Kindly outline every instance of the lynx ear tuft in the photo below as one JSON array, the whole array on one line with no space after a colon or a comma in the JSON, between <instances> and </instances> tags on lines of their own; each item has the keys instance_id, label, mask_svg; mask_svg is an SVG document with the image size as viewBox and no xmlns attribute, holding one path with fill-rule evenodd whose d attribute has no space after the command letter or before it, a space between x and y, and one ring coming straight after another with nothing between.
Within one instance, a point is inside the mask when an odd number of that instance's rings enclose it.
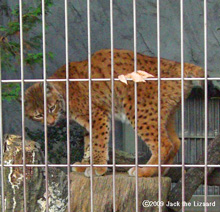
<instances>
[{"instance_id":1,"label":"lynx ear tuft","mask_svg":"<svg viewBox=\"0 0 220 212\"><path fill-rule=\"evenodd\" d=\"M41 82L40 81L39 86L43 88L43 82Z\"/></svg>"},{"instance_id":2,"label":"lynx ear tuft","mask_svg":"<svg viewBox=\"0 0 220 212\"><path fill-rule=\"evenodd\" d=\"M48 81L46 84L46 92L47 94L51 92L53 88L53 87ZM39 86L43 89L44 89L44 83L42 82L40 82Z\"/></svg>"},{"instance_id":3,"label":"lynx ear tuft","mask_svg":"<svg viewBox=\"0 0 220 212\"><path fill-rule=\"evenodd\" d=\"M49 83L47 83L46 88L46 92L47 94L51 92L53 88L53 86Z\"/></svg>"},{"instance_id":4,"label":"lynx ear tuft","mask_svg":"<svg viewBox=\"0 0 220 212\"><path fill-rule=\"evenodd\" d=\"M22 97L20 96L16 98L16 100L21 106L22 102ZM28 104L27 103L24 98L24 105Z\"/></svg>"}]
</instances>

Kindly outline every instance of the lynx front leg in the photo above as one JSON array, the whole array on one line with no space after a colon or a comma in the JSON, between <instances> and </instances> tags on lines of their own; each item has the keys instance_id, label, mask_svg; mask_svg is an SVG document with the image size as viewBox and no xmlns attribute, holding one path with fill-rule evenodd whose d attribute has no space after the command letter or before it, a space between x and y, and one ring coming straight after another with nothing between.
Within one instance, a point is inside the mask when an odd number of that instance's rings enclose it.
<instances>
[{"instance_id":1,"label":"lynx front leg","mask_svg":"<svg viewBox=\"0 0 220 212\"><path fill-rule=\"evenodd\" d=\"M108 156L108 151L109 131L109 119L108 114L100 109L96 109L93 114L92 137L92 141L93 147L92 145L93 160L93 164L96 165L102 165L107 164ZM94 167L92 172L99 176L105 174L107 170L107 167ZM90 177L90 172L91 170L89 166L85 171L85 176ZM85 157L85 152L84 155Z\"/></svg>"},{"instance_id":2,"label":"lynx front leg","mask_svg":"<svg viewBox=\"0 0 220 212\"><path fill-rule=\"evenodd\" d=\"M107 112L102 110L98 108L93 108L92 121L92 142L93 164L96 165L102 165L107 164L108 156L108 152L109 130L109 117ZM85 141L84 148L84 154L83 158L81 162L77 162L73 165L77 165L90 164L90 141L89 137L90 138L89 134L85 136L84 143ZM79 172L84 172L85 170L85 176L90 177L90 167L75 167L71 170ZM107 170L107 167L94 167L93 169L93 173L100 176L105 174ZM85 126L85 127L90 134L89 130L89 124L88 120L87 122L83 120L77 120L81 125Z\"/></svg>"},{"instance_id":3,"label":"lynx front leg","mask_svg":"<svg viewBox=\"0 0 220 212\"><path fill-rule=\"evenodd\" d=\"M83 158L81 162L77 162L73 165L79 165L88 164L86 165L90 164L90 145L89 147L90 143L89 134L87 134L86 136L85 134L84 141L84 154ZM73 166L72 171L80 172L84 172L85 171L87 167L83 167L81 166L79 167L74 167Z\"/></svg>"}]
</instances>

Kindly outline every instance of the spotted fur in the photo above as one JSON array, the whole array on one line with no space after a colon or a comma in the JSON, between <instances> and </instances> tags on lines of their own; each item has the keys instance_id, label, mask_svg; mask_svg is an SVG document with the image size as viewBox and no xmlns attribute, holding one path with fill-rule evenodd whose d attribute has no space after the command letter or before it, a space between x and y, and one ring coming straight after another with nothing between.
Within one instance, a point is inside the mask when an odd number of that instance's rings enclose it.
<instances>
[{"instance_id":1,"label":"spotted fur","mask_svg":"<svg viewBox=\"0 0 220 212\"><path fill-rule=\"evenodd\" d=\"M110 81L92 81L92 117L93 161L94 164L107 164L108 156L108 146L110 126L111 102L111 85ZM138 134L151 150L152 155L147 164L152 165L158 164L158 81L151 81L137 83L138 129ZM160 127L161 133L161 164L171 164L180 146L180 141L175 131L175 124L174 119L176 110L179 106L181 102L181 80L161 80L161 123ZM69 85L69 97L70 119L74 120L84 127L89 133L89 85L88 81L79 82L73 81ZM127 86L119 81L115 81L115 111L118 115L124 113L134 128L135 123L134 98L134 83L130 80ZM48 113L48 125L54 125L65 109L66 99L66 87L65 82L50 82L47 93ZM43 119L36 119L36 114L43 114L43 86L38 83L29 88L25 94L25 101L26 115L35 120L43 122ZM111 78L111 54L110 50L101 50L93 54L91 62L92 66L92 78ZM115 49L114 54L114 70L115 78L122 74L133 72L134 68L134 55L132 51ZM177 62L164 59L161 59L161 78L181 78L181 64ZM137 57L137 69L145 71L157 77L158 68L157 58L138 54ZM86 61L74 62L69 63L69 79L88 79L88 62ZM184 63L184 77L203 77L203 69L192 64ZM138 175L146 177L157 175L158 171L156 167L143 167L138 169ZM76 164L90 164L89 154L90 150L89 142L89 135L85 135L84 159ZM66 79L66 66L64 65L55 72L51 79ZM188 80L184 82L184 94L187 98L192 88L192 81ZM104 175L108 168L103 167L96 167L94 170L97 175ZM76 167L74 171L84 171L87 176L91 173L89 168ZM136 171L135 168L131 168L128 173L133 177ZM50 109L55 105L54 112Z\"/></svg>"}]
</instances>

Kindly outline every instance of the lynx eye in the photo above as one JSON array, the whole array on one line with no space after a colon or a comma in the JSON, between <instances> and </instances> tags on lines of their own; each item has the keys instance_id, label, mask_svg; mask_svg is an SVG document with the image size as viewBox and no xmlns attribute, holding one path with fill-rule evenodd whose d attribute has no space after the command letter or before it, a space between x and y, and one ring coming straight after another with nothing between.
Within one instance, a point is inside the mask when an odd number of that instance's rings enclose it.
<instances>
[{"instance_id":1,"label":"lynx eye","mask_svg":"<svg viewBox=\"0 0 220 212\"><path fill-rule=\"evenodd\" d=\"M42 119L43 118L43 114L39 114L33 117L36 119Z\"/></svg>"},{"instance_id":2,"label":"lynx eye","mask_svg":"<svg viewBox=\"0 0 220 212\"><path fill-rule=\"evenodd\" d=\"M51 113L54 112L55 108L56 110L56 105L53 105L53 106L49 108L49 112Z\"/></svg>"}]
</instances>

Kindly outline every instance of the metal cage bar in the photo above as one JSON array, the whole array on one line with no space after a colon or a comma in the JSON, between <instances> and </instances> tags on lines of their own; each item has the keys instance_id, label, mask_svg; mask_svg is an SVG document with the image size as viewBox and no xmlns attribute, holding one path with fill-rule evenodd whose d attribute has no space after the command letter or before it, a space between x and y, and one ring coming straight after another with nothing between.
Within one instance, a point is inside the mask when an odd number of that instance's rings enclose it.
<instances>
[{"instance_id":1,"label":"metal cage bar","mask_svg":"<svg viewBox=\"0 0 220 212\"><path fill-rule=\"evenodd\" d=\"M93 212L93 191L93 154L92 137L92 81L91 64L91 37L90 14L90 0L87 0L87 19L88 37L88 69L89 87L89 129L90 147L90 188L91 194L90 192L91 204L91 212Z\"/></svg>"},{"instance_id":2,"label":"metal cage bar","mask_svg":"<svg viewBox=\"0 0 220 212\"><path fill-rule=\"evenodd\" d=\"M138 203L139 205L138 196L138 121L137 104L137 84L138 83L134 82L134 94L135 100L134 98L135 108L135 130L134 128L135 134L135 168L136 170L135 179L136 185L135 183L135 188L136 206L136 212L138 212ZM137 72L137 31L136 27L137 23L136 18L136 0L133 0L133 31L134 49L134 72Z\"/></svg>"},{"instance_id":3,"label":"metal cage bar","mask_svg":"<svg viewBox=\"0 0 220 212\"><path fill-rule=\"evenodd\" d=\"M66 103L67 101L66 107L66 111L67 129L67 167L67 173L68 191L68 212L72 211L71 210L71 203L70 199L71 195L70 190L70 122L69 103L69 57L68 38L68 1L66 0L64 0L65 18L65 47L66 53L65 51L66 57Z\"/></svg>"},{"instance_id":4,"label":"metal cage bar","mask_svg":"<svg viewBox=\"0 0 220 212\"><path fill-rule=\"evenodd\" d=\"M46 94L47 87L47 83L46 78L47 80L46 65L46 41L45 22L45 0L42 0L42 32L43 50L43 84L44 102L44 130L45 148L45 177L46 183L45 181L46 189L46 211L48 212L49 210L49 199L48 178L48 147L47 128L47 92Z\"/></svg>"},{"instance_id":5,"label":"metal cage bar","mask_svg":"<svg viewBox=\"0 0 220 212\"><path fill-rule=\"evenodd\" d=\"M206 79L204 78L189 78L183 77L184 81L203 81ZM94 78L90 80L95 82L98 81L111 81L111 78ZM2 83L19 83L22 81L18 79L15 80L1 80ZM46 79L46 82L66 82L66 79ZM42 79L24 79L24 82L44 82L44 80ZM171 81L169 80L177 81L181 81L181 78L160 78L161 81ZM70 82L78 82L89 81L89 79L69 79ZM154 77L156 78L148 78L144 80L148 81L158 81L158 78ZM209 81L220 80L220 78L213 78L207 77L208 82ZM119 79L118 78L114 78L115 81L119 81ZM133 80L128 78L127 80L129 81Z\"/></svg>"},{"instance_id":6,"label":"metal cage bar","mask_svg":"<svg viewBox=\"0 0 220 212\"><path fill-rule=\"evenodd\" d=\"M22 157L23 167L23 184L24 208L24 212L28 211L27 210L26 190L26 164L25 145L25 122L24 111L25 113L24 104L24 72L23 53L23 21L22 4L22 0L19 0L19 15L20 33L20 57L21 67L21 95L22 119L22 153L23 159Z\"/></svg>"},{"instance_id":7,"label":"metal cage bar","mask_svg":"<svg viewBox=\"0 0 220 212\"><path fill-rule=\"evenodd\" d=\"M161 202L162 185L161 182L161 76L160 57L160 0L157 0L157 62L158 68L157 66L158 80L158 118L158 156L158 200L160 204ZM163 205L159 204L159 212L162 212L162 206Z\"/></svg>"},{"instance_id":8,"label":"metal cage bar","mask_svg":"<svg viewBox=\"0 0 220 212\"><path fill-rule=\"evenodd\" d=\"M199 164L191 165L187 164L183 165L188 168L204 168L205 166L206 165ZM182 165L180 164L161 164L161 167L169 167L167 168L176 167L180 167L181 169ZM134 167L137 165L133 164L116 164L115 167ZM48 167L66 167L69 165L65 164L48 164ZM113 165L111 164L94 164L93 167L113 167ZM45 167L45 164L26 164L26 167ZM12 164L8 165L6 164L2 167L21 167L24 165L22 164ZM142 164L138 164L138 167L159 167L159 165L152 165ZM83 165L79 165L75 164L76 165L70 165L70 167L89 167L91 166L87 164ZM207 165L208 169L209 167L220 168L220 165L210 164Z\"/></svg>"},{"instance_id":9,"label":"metal cage bar","mask_svg":"<svg viewBox=\"0 0 220 212\"><path fill-rule=\"evenodd\" d=\"M205 184L204 191L205 196L204 198L204 202L207 203L208 189L208 185L207 187L208 182L207 165L207 157L208 139L208 83L207 78L208 74L207 65L207 0L204 0L204 73L205 81L204 79L205 85L205 98L204 109L205 115L204 119L205 124L204 128L205 142L205 162L204 160L205 166L205 170L204 175L205 173L204 180ZM204 211L207 212L207 206L205 203Z\"/></svg>"},{"instance_id":10,"label":"metal cage bar","mask_svg":"<svg viewBox=\"0 0 220 212\"><path fill-rule=\"evenodd\" d=\"M116 192L115 188L116 186L116 181L115 177L116 173L115 166L116 165L115 158L115 113L114 88L114 43L113 24L113 0L110 0L110 31L111 49L111 98L112 104L111 102L112 118L112 156L113 174L113 212L116 212L116 196L115 198Z\"/></svg>"},{"instance_id":11,"label":"metal cage bar","mask_svg":"<svg viewBox=\"0 0 220 212\"><path fill-rule=\"evenodd\" d=\"M4 151L3 134L3 125L2 108L2 81L1 83L2 75L2 60L1 58L2 54L2 50L0 46L0 134L1 150L1 198L2 212L4 212L5 205L4 198L4 156L3 158Z\"/></svg>"},{"instance_id":12,"label":"metal cage bar","mask_svg":"<svg viewBox=\"0 0 220 212\"><path fill-rule=\"evenodd\" d=\"M184 136L185 128L185 115L184 110L185 106L184 91L184 18L183 14L184 14L183 0L180 0L180 23L181 49L181 132L182 150L182 202L186 201L185 200L185 147L184 143L185 137ZM185 210L185 206L186 205L182 204L182 211L184 212Z\"/></svg>"}]
</instances>

